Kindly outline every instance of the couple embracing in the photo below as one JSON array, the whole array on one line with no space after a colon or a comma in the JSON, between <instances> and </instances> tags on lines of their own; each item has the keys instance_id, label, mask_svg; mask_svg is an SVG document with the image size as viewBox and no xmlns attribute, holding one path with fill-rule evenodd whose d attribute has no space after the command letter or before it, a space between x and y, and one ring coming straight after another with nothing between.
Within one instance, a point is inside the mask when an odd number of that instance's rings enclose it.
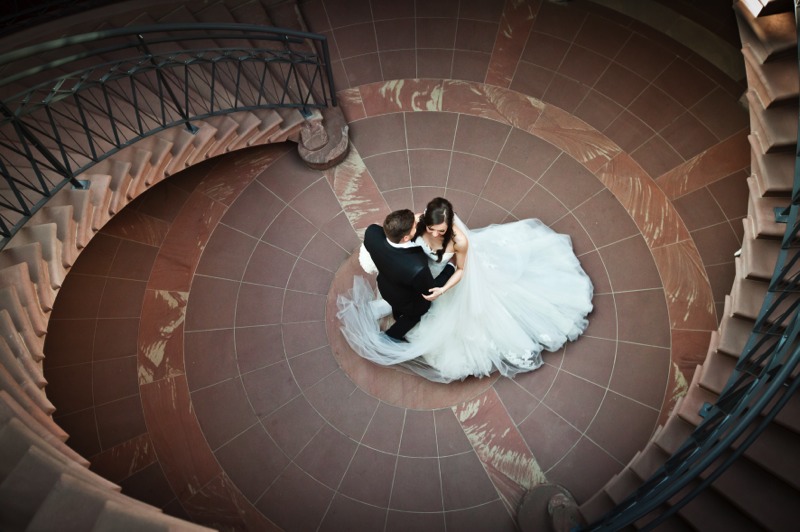
<instances>
[{"instance_id":1,"label":"couple embracing","mask_svg":"<svg viewBox=\"0 0 800 532\"><path fill-rule=\"evenodd\" d=\"M396 211L387 216L382 226L372 225L366 229L364 245L378 272L377 283L379 295L375 294L366 280L357 275L352 291L338 300L341 329L348 342L359 355L381 365L401 365L433 381L444 382L488 375L496 370L507 376L536 369L542 364L541 351L556 351L568 340L574 340L585 330L594 288L573 252L569 236L556 233L535 218L470 231L455 213L449 200L434 197L420 217L407 210ZM394 322L384 333L380 327L381 319L373 311L381 297L390 306Z\"/></svg>"}]
</instances>

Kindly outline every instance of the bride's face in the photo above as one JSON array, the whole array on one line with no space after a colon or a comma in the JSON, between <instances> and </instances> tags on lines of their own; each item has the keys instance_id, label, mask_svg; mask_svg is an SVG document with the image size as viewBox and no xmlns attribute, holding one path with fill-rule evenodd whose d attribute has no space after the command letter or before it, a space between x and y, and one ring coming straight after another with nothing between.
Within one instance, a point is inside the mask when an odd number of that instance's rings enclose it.
<instances>
[{"instance_id":1,"label":"bride's face","mask_svg":"<svg viewBox=\"0 0 800 532\"><path fill-rule=\"evenodd\" d=\"M444 221L442 223L430 226L426 226L426 229L429 234L435 238L439 238L443 236L447 229L447 225Z\"/></svg>"}]
</instances>

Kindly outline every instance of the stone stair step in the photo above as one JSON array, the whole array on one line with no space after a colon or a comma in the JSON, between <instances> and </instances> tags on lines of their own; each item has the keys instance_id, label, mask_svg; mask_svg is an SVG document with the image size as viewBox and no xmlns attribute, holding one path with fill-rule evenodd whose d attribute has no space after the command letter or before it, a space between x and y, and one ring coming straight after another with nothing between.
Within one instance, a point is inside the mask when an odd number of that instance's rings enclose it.
<instances>
[{"instance_id":1,"label":"stone stair step","mask_svg":"<svg viewBox=\"0 0 800 532\"><path fill-rule=\"evenodd\" d=\"M741 252L742 273L746 279L757 280L769 282L772 278L781 249L781 241L779 240L755 237L752 225L747 217L742 220L744 229ZM800 265L795 265L792 271L796 273Z\"/></svg>"},{"instance_id":2,"label":"stone stair step","mask_svg":"<svg viewBox=\"0 0 800 532\"><path fill-rule=\"evenodd\" d=\"M4 341L3 349L7 349L2 356L4 361L12 364L13 369L10 373L18 378L29 379L40 389L44 387L47 383L42 370L41 359L35 358L22 339L16 332L14 325L9 313L5 308L0 311L0 333L2 333ZM18 374L17 369L17 365L25 374Z\"/></svg>"},{"instance_id":3,"label":"stone stair step","mask_svg":"<svg viewBox=\"0 0 800 532\"><path fill-rule=\"evenodd\" d=\"M88 190L82 189L75 189L71 185L67 185L52 197L47 203L46 207L72 207L72 218L75 223L76 229L76 235L75 242L78 249L84 248L95 234L92 225L94 206L91 201L91 194Z\"/></svg>"},{"instance_id":4,"label":"stone stair step","mask_svg":"<svg viewBox=\"0 0 800 532\"><path fill-rule=\"evenodd\" d=\"M794 176L795 156L794 151L777 152L768 154L761 152L761 144L756 131L747 136L751 147L751 163L752 171L758 185L758 197L789 196L792 190Z\"/></svg>"},{"instance_id":5,"label":"stone stair step","mask_svg":"<svg viewBox=\"0 0 800 532\"><path fill-rule=\"evenodd\" d=\"M14 325L14 329L20 335L33 356L37 361L43 353L44 336L37 333L34 329L27 311L20 301L16 288L12 286L0 289L0 309L8 313Z\"/></svg>"},{"instance_id":6,"label":"stone stair step","mask_svg":"<svg viewBox=\"0 0 800 532\"><path fill-rule=\"evenodd\" d=\"M727 383L737 363L737 359L733 357L723 353L712 347L708 351L708 353L702 365L702 373L698 384L714 394L719 395Z\"/></svg>"},{"instance_id":7,"label":"stone stair step","mask_svg":"<svg viewBox=\"0 0 800 532\"><path fill-rule=\"evenodd\" d=\"M734 316L732 312L732 299L728 294L725 298L723 316L720 322L719 331L719 342L715 349L721 352L737 359L741 354L749 337L755 323L753 320Z\"/></svg>"},{"instance_id":8,"label":"stone stair step","mask_svg":"<svg viewBox=\"0 0 800 532\"><path fill-rule=\"evenodd\" d=\"M55 223L34 225L32 224L27 224L18 231L4 249L13 248L33 243L38 243L42 249L42 257L47 262L51 284L55 289L62 285L66 273L66 269L63 264L62 255L62 243L57 237L57 227Z\"/></svg>"},{"instance_id":9,"label":"stone stair step","mask_svg":"<svg viewBox=\"0 0 800 532\"><path fill-rule=\"evenodd\" d=\"M11 350L4 339L0 339L0 349L3 359L14 363L7 367L0 368L0 382L3 386L2 390L6 391L16 399L19 404L33 405L34 410L29 411L39 411L49 416L55 411L55 407L46 397L40 388L34 383L30 379L20 366L12 358Z\"/></svg>"},{"instance_id":10,"label":"stone stair step","mask_svg":"<svg viewBox=\"0 0 800 532\"><path fill-rule=\"evenodd\" d=\"M757 17L748 9L743 1L734 2L734 7L739 22L740 36L743 44L751 47L761 63L769 58L783 54L791 55L796 51L797 39L794 16L790 11L783 12L768 16Z\"/></svg>"},{"instance_id":11,"label":"stone stair step","mask_svg":"<svg viewBox=\"0 0 800 532\"><path fill-rule=\"evenodd\" d=\"M0 426L7 424L12 419L16 419L48 445L82 467L89 468L89 462L64 443L68 439L68 435L51 417L46 415L32 403L23 392L18 396L23 398L22 402L18 401L16 392L3 389L0 392ZM18 385L13 390L19 390Z\"/></svg>"},{"instance_id":12,"label":"stone stair step","mask_svg":"<svg viewBox=\"0 0 800 532\"><path fill-rule=\"evenodd\" d=\"M748 88L754 90L762 107L767 108L784 104L797 99L798 92L800 92L800 82L797 75L797 58L792 56L783 56L762 64L749 46L743 46L742 53L745 60Z\"/></svg>"},{"instance_id":13,"label":"stone stair step","mask_svg":"<svg viewBox=\"0 0 800 532\"><path fill-rule=\"evenodd\" d=\"M111 184L113 179L110 174L101 174L90 172L78 176L78 180L89 181L89 187L88 191L94 208L91 223L92 231L96 233L109 221L111 216L110 209L113 197L113 192L111 189Z\"/></svg>"},{"instance_id":14,"label":"stone stair step","mask_svg":"<svg viewBox=\"0 0 800 532\"><path fill-rule=\"evenodd\" d=\"M33 215L27 225L43 225L52 223L56 225L56 236L62 244L62 252L61 259L65 268L70 268L78 256L77 239L78 227L74 220L73 209L71 205L57 206L50 206L46 203L42 208Z\"/></svg>"},{"instance_id":15,"label":"stone stair step","mask_svg":"<svg viewBox=\"0 0 800 532\"><path fill-rule=\"evenodd\" d=\"M776 477L780 478L795 490L800 491L800 456L796 451L800 445L800 434L788 429L777 423L770 423L749 448L744 452L747 458Z\"/></svg>"},{"instance_id":16,"label":"stone stair step","mask_svg":"<svg viewBox=\"0 0 800 532\"><path fill-rule=\"evenodd\" d=\"M598 490L591 498L579 506L579 509L586 522L591 523L595 522L599 520L616 506L614 502L604 490Z\"/></svg>"},{"instance_id":17,"label":"stone stair step","mask_svg":"<svg viewBox=\"0 0 800 532\"><path fill-rule=\"evenodd\" d=\"M761 17L789 11L792 5L791 0L742 0L742 3L747 10L755 17Z\"/></svg>"},{"instance_id":18,"label":"stone stair step","mask_svg":"<svg viewBox=\"0 0 800 532\"><path fill-rule=\"evenodd\" d=\"M131 186L133 180L130 171L132 163L115 157L110 157L93 166L87 174L82 174L78 179L90 179L94 185L94 176L111 176L107 187L111 194L111 198L108 204L108 219L104 212L100 217L93 220L93 226L97 225L100 220L105 219L104 223L113 215L120 211L128 202L128 192Z\"/></svg>"},{"instance_id":19,"label":"stone stair step","mask_svg":"<svg viewBox=\"0 0 800 532\"><path fill-rule=\"evenodd\" d=\"M680 416L676 415L670 415L662 430L657 433L651 440L669 455L673 455L692 433L695 427ZM676 403L676 409L680 406Z\"/></svg>"},{"instance_id":20,"label":"stone stair step","mask_svg":"<svg viewBox=\"0 0 800 532\"><path fill-rule=\"evenodd\" d=\"M751 129L758 133L757 137L761 144L761 151L765 153L793 150L797 143L798 108L795 103L772 108L764 109L754 91L750 89L746 92L749 108Z\"/></svg>"},{"instance_id":21,"label":"stone stair step","mask_svg":"<svg viewBox=\"0 0 800 532\"><path fill-rule=\"evenodd\" d=\"M160 137L172 142L171 159L167 165L165 171L165 175L172 175L184 169L194 163L196 159L199 162L210 147L217 130L207 124L197 123L198 130L193 134L183 127L174 127L157 134ZM198 155L200 159L198 159L194 155Z\"/></svg>"},{"instance_id":22,"label":"stone stair step","mask_svg":"<svg viewBox=\"0 0 800 532\"><path fill-rule=\"evenodd\" d=\"M11 248L6 247L0 253L0 268L8 267L18 263L26 263L31 280L35 285L39 303L44 311L48 311L52 310L56 292L55 288L51 283L47 263L43 257L41 244L38 242L34 242Z\"/></svg>"},{"instance_id":23,"label":"stone stair step","mask_svg":"<svg viewBox=\"0 0 800 532\"><path fill-rule=\"evenodd\" d=\"M0 270L0 290L8 290L21 305L32 327L32 329L37 336L42 336L46 334L48 318L38 301L38 297L33 284L30 279L26 262L21 262Z\"/></svg>"},{"instance_id":24,"label":"stone stair step","mask_svg":"<svg viewBox=\"0 0 800 532\"><path fill-rule=\"evenodd\" d=\"M760 312L765 297L767 293L768 283L761 281L746 279L744 278L741 257L735 258L736 272L731 292L731 312L736 316L756 320ZM795 294L782 301L773 316L777 316L786 310L799 295ZM768 323L775 323L774 318L768 320Z\"/></svg>"},{"instance_id":25,"label":"stone stair step","mask_svg":"<svg viewBox=\"0 0 800 532\"><path fill-rule=\"evenodd\" d=\"M700 386L699 383L702 371L702 366L698 365L695 371L687 392L680 403L680 405L676 405L673 415L676 414L690 424L697 426L702 423L703 419L700 415L700 411L706 403L715 404L718 398L718 395Z\"/></svg>"},{"instance_id":26,"label":"stone stair step","mask_svg":"<svg viewBox=\"0 0 800 532\"><path fill-rule=\"evenodd\" d=\"M212 531L213 529L206 528L162 513L159 509L153 508L149 511L144 511L139 508L113 501L107 501L92 528L92 532L116 532L120 530L131 530L153 532L162 531L166 532L177 531Z\"/></svg>"},{"instance_id":27,"label":"stone stair step","mask_svg":"<svg viewBox=\"0 0 800 532\"><path fill-rule=\"evenodd\" d=\"M757 187L755 179L748 177L748 185L750 192L748 199L748 222L753 236L762 239L772 239L779 242L782 239L786 229L786 223L777 222L775 210L777 208L782 211L790 202L789 197L760 197L757 193Z\"/></svg>"},{"instance_id":28,"label":"stone stair step","mask_svg":"<svg viewBox=\"0 0 800 532\"><path fill-rule=\"evenodd\" d=\"M800 394L793 394L783 408L779 411L774 420L774 422L795 433L800 434ZM778 400L776 399L770 404L773 404Z\"/></svg>"},{"instance_id":29,"label":"stone stair step","mask_svg":"<svg viewBox=\"0 0 800 532\"><path fill-rule=\"evenodd\" d=\"M275 109L256 109L249 112L259 120L258 125L249 137L242 136L242 138L236 140L232 145L231 150L234 150L250 146L267 142L274 133L280 129L283 118Z\"/></svg>"}]
</instances>

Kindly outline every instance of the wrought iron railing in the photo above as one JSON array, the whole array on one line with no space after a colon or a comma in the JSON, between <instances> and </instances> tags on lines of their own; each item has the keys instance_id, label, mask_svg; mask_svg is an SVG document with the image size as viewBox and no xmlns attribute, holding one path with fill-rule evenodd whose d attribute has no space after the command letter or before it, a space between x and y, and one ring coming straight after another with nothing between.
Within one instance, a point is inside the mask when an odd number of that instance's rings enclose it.
<instances>
[{"instance_id":1,"label":"wrought iron railing","mask_svg":"<svg viewBox=\"0 0 800 532\"><path fill-rule=\"evenodd\" d=\"M326 37L319 35L254 25L232 24L163 24L155 26L117 29L68 37L0 55L0 177L0 248L59 190L67 185L83 187L76 177L102 160L144 138L178 125L195 132L195 121L239 111L282 108L296 109L307 116L313 109L336 105Z\"/></svg>"},{"instance_id":2,"label":"wrought iron railing","mask_svg":"<svg viewBox=\"0 0 800 532\"><path fill-rule=\"evenodd\" d=\"M722 475L764 431L800 386L798 371L800 364L800 237L800 149L796 149L793 190L790 205L776 213L776 219L787 224L779 255L769 287L753 329L733 372L715 404L705 404L699 413L704 419L675 453L643 484L599 521L582 529L596 531L617 531L635 523L639 530L653 530L677 512ZM795 2L795 19L799 36L798 8Z\"/></svg>"}]
</instances>

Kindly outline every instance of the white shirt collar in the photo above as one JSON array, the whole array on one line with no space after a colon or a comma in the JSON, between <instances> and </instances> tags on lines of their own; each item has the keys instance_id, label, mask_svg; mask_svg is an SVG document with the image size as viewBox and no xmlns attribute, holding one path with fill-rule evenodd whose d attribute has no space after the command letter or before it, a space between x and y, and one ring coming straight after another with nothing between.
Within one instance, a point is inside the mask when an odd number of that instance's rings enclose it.
<instances>
[{"instance_id":1,"label":"white shirt collar","mask_svg":"<svg viewBox=\"0 0 800 532\"><path fill-rule=\"evenodd\" d=\"M408 248L417 247L420 245L415 241L417 240L413 240L403 243L395 243L391 241L387 238L387 242L393 247L398 248Z\"/></svg>"}]
</instances>

